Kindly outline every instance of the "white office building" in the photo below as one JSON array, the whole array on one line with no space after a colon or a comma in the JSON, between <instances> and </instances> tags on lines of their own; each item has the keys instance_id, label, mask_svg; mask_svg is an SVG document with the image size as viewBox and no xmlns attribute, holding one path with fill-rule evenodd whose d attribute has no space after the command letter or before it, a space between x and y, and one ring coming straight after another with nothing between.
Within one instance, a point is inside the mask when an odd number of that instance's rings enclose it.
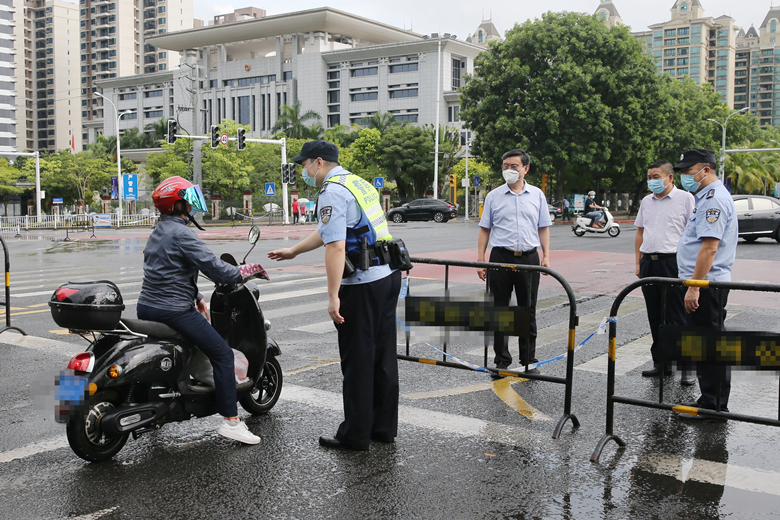
<instances>
[{"instance_id":1,"label":"white office building","mask_svg":"<svg viewBox=\"0 0 780 520\"><path fill-rule=\"evenodd\" d=\"M96 81L96 86L122 110L135 109L139 119L120 122L120 130L156 122L162 117L178 119L181 127L193 133L206 134L209 126L227 118L252 127L252 136L270 136L282 106L302 102L302 111L313 110L320 114L325 128L359 123L376 112L390 112L399 120L421 125L439 123L460 126L458 90L463 84L464 74L473 72L474 59L483 48L460 40L450 34L426 36L329 8L318 9L257 18L168 33L146 39L158 49L179 53L182 58L180 67L163 72ZM106 136L115 134L114 121L107 117L104 122Z\"/></svg>"}]
</instances>

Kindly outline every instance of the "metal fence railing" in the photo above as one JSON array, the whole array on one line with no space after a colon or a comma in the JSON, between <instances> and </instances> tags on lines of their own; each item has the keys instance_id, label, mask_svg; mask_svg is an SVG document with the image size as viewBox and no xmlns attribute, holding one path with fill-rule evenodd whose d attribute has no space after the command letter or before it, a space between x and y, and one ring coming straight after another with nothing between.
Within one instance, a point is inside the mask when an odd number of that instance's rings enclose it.
<instances>
[{"instance_id":1,"label":"metal fence railing","mask_svg":"<svg viewBox=\"0 0 780 520\"><path fill-rule=\"evenodd\" d=\"M40 229L59 229L73 227L90 227L94 224L98 227L145 227L154 226L159 216L152 214L127 214L120 216L113 214L96 214L59 215L41 215L40 219L36 216L32 215L5 217L0 215L0 232L5 233L13 232L17 234L21 231L26 231Z\"/></svg>"}]
</instances>

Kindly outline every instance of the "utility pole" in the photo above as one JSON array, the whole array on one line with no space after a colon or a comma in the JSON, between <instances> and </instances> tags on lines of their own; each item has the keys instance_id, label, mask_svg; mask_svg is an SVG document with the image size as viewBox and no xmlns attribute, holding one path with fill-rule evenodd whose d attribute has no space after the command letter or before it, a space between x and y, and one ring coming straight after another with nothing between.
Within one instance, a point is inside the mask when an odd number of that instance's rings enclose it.
<instances>
[{"instance_id":1,"label":"utility pole","mask_svg":"<svg viewBox=\"0 0 780 520\"><path fill-rule=\"evenodd\" d=\"M441 36L437 34L438 40L438 57L437 80L437 87L436 94L437 98L436 105L435 138L435 162L434 169L433 192L433 199L438 199L438 181L439 159L439 147L440 107L440 103L442 95L441 84L442 68Z\"/></svg>"}]
</instances>

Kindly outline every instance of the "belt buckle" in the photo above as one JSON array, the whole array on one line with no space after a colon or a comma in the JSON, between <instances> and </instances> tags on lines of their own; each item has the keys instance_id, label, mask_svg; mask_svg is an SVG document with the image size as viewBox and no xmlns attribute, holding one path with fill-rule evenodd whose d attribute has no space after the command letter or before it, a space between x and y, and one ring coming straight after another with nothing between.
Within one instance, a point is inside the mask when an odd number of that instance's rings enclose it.
<instances>
[{"instance_id":1,"label":"belt buckle","mask_svg":"<svg viewBox=\"0 0 780 520\"><path fill-rule=\"evenodd\" d=\"M650 255L651 260L657 261L658 259L659 261L659 256L657 255Z\"/></svg>"},{"instance_id":2,"label":"belt buckle","mask_svg":"<svg viewBox=\"0 0 780 520\"><path fill-rule=\"evenodd\" d=\"M514 256L518 256L521 257L523 256L523 252L521 251L513 251Z\"/></svg>"}]
</instances>

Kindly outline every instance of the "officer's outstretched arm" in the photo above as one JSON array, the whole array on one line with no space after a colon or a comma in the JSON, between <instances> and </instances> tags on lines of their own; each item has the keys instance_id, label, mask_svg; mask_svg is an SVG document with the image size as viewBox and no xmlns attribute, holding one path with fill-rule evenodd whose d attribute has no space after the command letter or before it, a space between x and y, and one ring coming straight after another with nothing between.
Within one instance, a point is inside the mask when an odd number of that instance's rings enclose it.
<instances>
[{"instance_id":1,"label":"officer's outstretched arm","mask_svg":"<svg viewBox=\"0 0 780 520\"><path fill-rule=\"evenodd\" d=\"M328 313L332 320L337 324L342 324L345 320L340 314L340 306L339 291L344 270L344 266L346 253L345 241L341 240L328 243L325 247L325 263L327 276L329 301L328 306Z\"/></svg>"},{"instance_id":2,"label":"officer's outstretched arm","mask_svg":"<svg viewBox=\"0 0 780 520\"><path fill-rule=\"evenodd\" d=\"M268 253L269 260L270 259L279 261L284 260L294 259L298 254L305 253L318 248L324 244L318 231L314 231L312 234L291 248L285 248L272 251Z\"/></svg>"}]
</instances>

